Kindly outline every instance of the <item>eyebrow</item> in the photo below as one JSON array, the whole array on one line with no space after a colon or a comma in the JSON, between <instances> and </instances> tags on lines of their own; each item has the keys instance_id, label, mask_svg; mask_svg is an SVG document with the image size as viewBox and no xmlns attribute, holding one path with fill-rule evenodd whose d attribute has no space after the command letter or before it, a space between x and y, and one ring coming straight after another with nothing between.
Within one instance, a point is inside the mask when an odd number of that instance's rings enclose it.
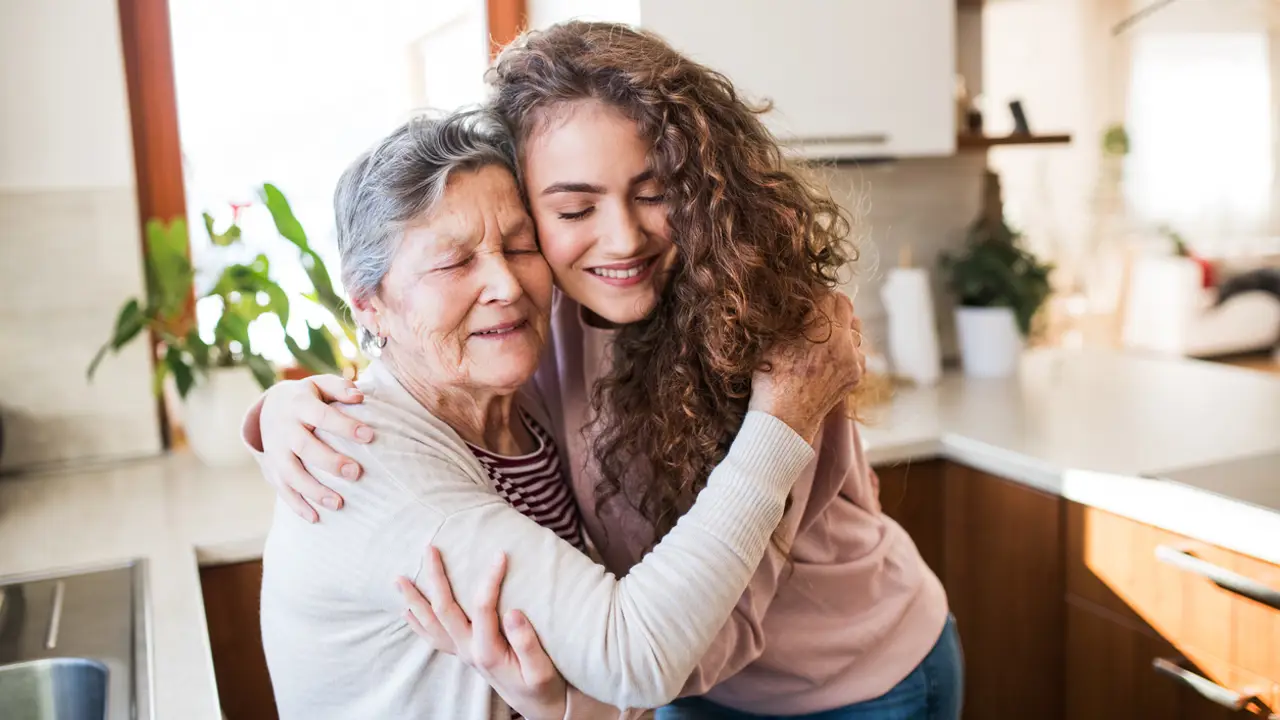
<instances>
[{"instance_id":1,"label":"eyebrow","mask_svg":"<svg viewBox=\"0 0 1280 720\"><path fill-rule=\"evenodd\" d=\"M604 194L606 190L603 186L579 182L560 182L548 186L540 194L544 196L559 193L573 193ZM647 170L630 179L629 186L634 186L650 180L654 178L654 171Z\"/></svg>"}]
</instances>

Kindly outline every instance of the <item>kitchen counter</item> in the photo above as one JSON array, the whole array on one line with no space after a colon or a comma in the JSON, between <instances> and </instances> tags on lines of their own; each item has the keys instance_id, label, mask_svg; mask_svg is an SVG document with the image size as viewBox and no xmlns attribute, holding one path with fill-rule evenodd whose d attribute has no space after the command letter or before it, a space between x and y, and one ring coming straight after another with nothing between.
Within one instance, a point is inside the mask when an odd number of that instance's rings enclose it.
<instances>
[{"instance_id":1,"label":"kitchen counter","mask_svg":"<svg viewBox=\"0 0 1280 720\"><path fill-rule=\"evenodd\" d=\"M1206 363L1142 359L1099 352L1042 351L1029 354L1016 380L975 380L951 373L936 387L899 390L891 404L871 410L863 437L871 460L876 466L940 456L1082 502L1280 564L1280 502L1274 453L1280 459L1280 378ZM0 480L0 576L88 566L130 558L145 558L149 564L155 717L164 720L220 720L200 586L198 565L258 559L271 518L274 495L252 464L233 470L208 469L183 453L164 458Z\"/></svg>"},{"instance_id":2,"label":"kitchen counter","mask_svg":"<svg viewBox=\"0 0 1280 720\"><path fill-rule=\"evenodd\" d=\"M1026 354L1016 378L984 381L949 372L935 387L899 389L890 404L870 410L863 432L864 445L873 466L931 457L947 458L1088 505L1280 564L1280 377L1203 361L1138 357L1111 351L1042 350Z\"/></svg>"},{"instance_id":3,"label":"kitchen counter","mask_svg":"<svg viewBox=\"0 0 1280 720\"><path fill-rule=\"evenodd\" d=\"M0 576L84 568L136 557L147 560L151 628L153 709L156 720L221 720L198 571L199 565L259 558L273 509L274 494L253 464L232 470L206 468L188 454L177 454L161 458L0 479Z\"/></svg>"}]
</instances>

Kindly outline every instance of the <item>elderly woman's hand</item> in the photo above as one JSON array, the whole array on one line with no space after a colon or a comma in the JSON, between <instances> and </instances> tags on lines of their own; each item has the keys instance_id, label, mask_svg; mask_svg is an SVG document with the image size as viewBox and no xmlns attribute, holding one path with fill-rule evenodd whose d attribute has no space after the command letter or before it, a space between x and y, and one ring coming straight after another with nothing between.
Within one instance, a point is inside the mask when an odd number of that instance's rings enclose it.
<instances>
[{"instance_id":1,"label":"elderly woman's hand","mask_svg":"<svg viewBox=\"0 0 1280 720\"><path fill-rule=\"evenodd\" d=\"M471 619L456 602L438 550L430 546L423 567L423 581L429 601L408 578L398 578L397 583L408 607L404 615L412 630L439 651L454 655L480 673L511 708L530 720L545 718L557 720L565 716L569 687L545 652L529 620L518 610L509 611L499 622L498 603L501 586L506 570L506 556L501 554L493 565L475 601L475 620Z\"/></svg>"},{"instance_id":2,"label":"elderly woman's hand","mask_svg":"<svg viewBox=\"0 0 1280 720\"><path fill-rule=\"evenodd\" d=\"M267 391L260 407L252 409L246 419L245 437L251 446L255 445L265 453L261 463L265 476L288 506L301 517L311 522L319 521L318 514L311 503L316 503L333 510L339 509L343 501L340 495L321 483L306 470L304 464L353 481L359 479L362 470L359 464L335 451L312 433L318 428L358 442L370 442L373 438L372 429L354 420L331 406L329 402L360 403L364 397L351 381L334 375L319 375L299 380L278 383Z\"/></svg>"},{"instance_id":3,"label":"elderly woman's hand","mask_svg":"<svg viewBox=\"0 0 1280 720\"><path fill-rule=\"evenodd\" d=\"M825 296L806 324L806 332L794 341L770 349L766 357L770 369L756 372L753 378L750 409L764 411L785 422L808 441L813 442L824 418L847 398L861 380L865 367L865 359L861 351L861 324L854 314L852 303L842 292L832 291Z\"/></svg>"}]
</instances>

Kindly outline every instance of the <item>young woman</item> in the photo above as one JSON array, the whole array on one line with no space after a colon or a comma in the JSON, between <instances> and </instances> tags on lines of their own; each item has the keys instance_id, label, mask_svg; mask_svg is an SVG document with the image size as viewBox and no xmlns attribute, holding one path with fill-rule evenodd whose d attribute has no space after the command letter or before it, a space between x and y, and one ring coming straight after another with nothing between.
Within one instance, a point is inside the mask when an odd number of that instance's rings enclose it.
<instances>
[{"instance_id":1,"label":"young woman","mask_svg":"<svg viewBox=\"0 0 1280 720\"><path fill-rule=\"evenodd\" d=\"M561 291L552 307L552 351L536 375L569 462L573 488L589 537L610 570L624 576L683 514L729 446L747 411L752 374L771 348L793 339L847 261L847 224L835 203L784 159L776 143L727 79L683 57L659 39L615 24L573 22L526 35L504 51L492 72L493 104L516 136L523 182L543 251ZM958 639L943 590L904 531L880 511L877 480L866 461L854 421L839 412L828 417L816 441L818 456L797 482L772 544L737 607L664 717L815 716L830 718L958 718L963 674ZM265 447L264 469L283 495L304 513L314 513L301 497L337 507L342 499L304 472L298 460L358 477L359 466L318 441L308 429L317 426L354 439L370 433L326 406L324 400L352 401L340 383L327 379L276 386L246 420L247 440Z\"/></svg>"}]
</instances>

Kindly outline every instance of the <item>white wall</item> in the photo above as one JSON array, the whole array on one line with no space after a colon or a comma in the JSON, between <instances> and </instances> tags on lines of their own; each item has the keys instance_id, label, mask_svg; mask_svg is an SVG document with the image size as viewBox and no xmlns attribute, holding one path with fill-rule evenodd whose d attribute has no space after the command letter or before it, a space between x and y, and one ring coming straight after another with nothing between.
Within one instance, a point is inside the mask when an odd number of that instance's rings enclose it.
<instances>
[{"instance_id":1,"label":"white wall","mask_svg":"<svg viewBox=\"0 0 1280 720\"><path fill-rule=\"evenodd\" d=\"M597 20L620 22L636 25L640 23L640 0L526 0L530 27L534 29L542 29L552 24L570 19Z\"/></svg>"},{"instance_id":2,"label":"white wall","mask_svg":"<svg viewBox=\"0 0 1280 720\"><path fill-rule=\"evenodd\" d=\"M0 0L0 334L6 351L0 355L0 411L6 435L0 471L62 461L149 454L160 451L158 419L150 389L150 367L143 342L104 362L94 383L88 385L83 374L98 345L107 338L121 303L143 290L137 208L127 99L115 0L60 0L56 2Z\"/></svg>"}]
</instances>

